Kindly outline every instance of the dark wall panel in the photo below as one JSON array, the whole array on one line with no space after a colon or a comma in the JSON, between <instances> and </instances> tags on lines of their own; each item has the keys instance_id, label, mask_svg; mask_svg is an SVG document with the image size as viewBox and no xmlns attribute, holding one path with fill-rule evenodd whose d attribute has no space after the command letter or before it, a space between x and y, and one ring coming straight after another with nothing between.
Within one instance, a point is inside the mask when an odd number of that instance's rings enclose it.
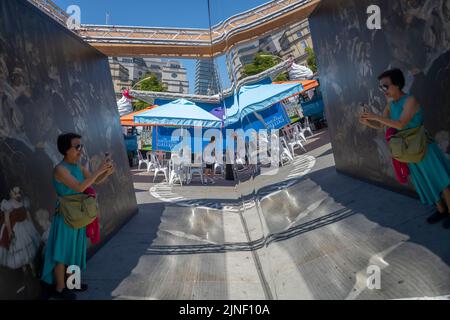
<instances>
[{"instance_id":1,"label":"dark wall panel","mask_svg":"<svg viewBox=\"0 0 450 320\"><path fill-rule=\"evenodd\" d=\"M0 2L0 201L9 199L9 190L17 186L30 201L29 216L24 223L28 223L25 233L17 232L16 237L23 244L15 247L17 254L15 262L11 259L12 249L0 244L0 298L32 298L40 292L36 279L42 247L45 243L56 197L51 181L53 167L62 159L56 148L56 137L63 132L72 131L82 134L86 153L85 160L91 168L96 168L106 151L110 152L116 165L116 172L106 184L97 187L101 217L101 232L103 241L116 230L137 210L137 206L123 140L107 58L25 1L5 0ZM4 231L4 213L0 213L0 230Z\"/></svg>"},{"instance_id":2,"label":"dark wall panel","mask_svg":"<svg viewBox=\"0 0 450 320\"><path fill-rule=\"evenodd\" d=\"M406 89L416 96L425 108L426 126L443 149L449 154L450 112L450 0L418 0L414 1L400 0L393 1L367 0L323 0L322 4L309 20L319 68L337 169L345 173L408 192L413 188L402 188L395 179L383 133L365 128L359 124L360 103L368 103L371 107L371 111L381 113L386 105L385 97L377 89L378 82L377 77L384 70L394 67L401 68L407 77ZM368 18L367 7L374 4L381 8L382 30L369 30L365 24Z\"/></svg>"}]
</instances>

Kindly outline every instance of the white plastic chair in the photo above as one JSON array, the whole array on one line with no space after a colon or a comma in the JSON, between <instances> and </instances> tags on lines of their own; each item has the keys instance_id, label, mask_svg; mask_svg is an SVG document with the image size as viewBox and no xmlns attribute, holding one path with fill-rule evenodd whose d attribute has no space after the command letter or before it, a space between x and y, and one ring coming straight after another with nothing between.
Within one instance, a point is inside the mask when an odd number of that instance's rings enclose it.
<instances>
[{"instance_id":1,"label":"white plastic chair","mask_svg":"<svg viewBox=\"0 0 450 320\"><path fill-rule=\"evenodd\" d=\"M300 138L307 142L307 140L305 134L304 134L306 130L302 128L300 123L298 123L293 126L294 130L294 137L299 140Z\"/></svg>"},{"instance_id":2,"label":"white plastic chair","mask_svg":"<svg viewBox=\"0 0 450 320\"><path fill-rule=\"evenodd\" d=\"M285 138L281 136L280 140L280 144L281 148L279 149L280 155L280 161L282 166L284 166L284 164L283 160L287 160L289 162L294 160L294 156L292 154L290 150L287 142Z\"/></svg>"},{"instance_id":3,"label":"white plastic chair","mask_svg":"<svg viewBox=\"0 0 450 320\"><path fill-rule=\"evenodd\" d=\"M203 175L204 169L204 164L202 160L202 154L200 153L195 162L195 166L190 165L188 168L188 176L187 183L190 184L192 180L194 174L198 174L200 175L201 183L204 184L204 179Z\"/></svg>"},{"instance_id":4,"label":"white plastic chair","mask_svg":"<svg viewBox=\"0 0 450 320\"><path fill-rule=\"evenodd\" d=\"M308 117L305 117L305 125L303 129L304 131L302 132L304 132L308 131L312 137L314 135L310 126L310 123Z\"/></svg>"},{"instance_id":5,"label":"white plastic chair","mask_svg":"<svg viewBox=\"0 0 450 320\"><path fill-rule=\"evenodd\" d=\"M158 158L155 154L152 153L151 155L151 159L153 164L154 170L154 177L153 182L154 182L158 174L161 172L163 173L166 181L169 182L169 170L167 167L163 167L160 162Z\"/></svg>"},{"instance_id":6,"label":"white plastic chair","mask_svg":"<svg viewBox=\"0 0 450 320\"><path fill-rule=\"evenodd\" d=\"M140 150L138 150L138 161L139 159L138 166L138 170L140 170L142 164L146 164L147 168L147 172L150 165L150 160L148 158L148 152L147 154L147 158L144 158Z\"/></svg>"},{"instance_id":7,"label":"white plastic chair","mask_svg":"<svg viewBox=\"0 0 450 320\"><path fill-rule=\"evenodd\" d=\"M169 163L169 184L173 185L174 183L175 185L175 181L178 181L181 186L183 185L184 175L183 165L180 163L176 163L176 162L173 156Z\"/></svg>"},{"instance_id":8,"label":"white plastic chair","mask_svg":"<svg viewBox=\"0 0 450 320\"><path fill-rule=\"evenodd\" d=\"M214 168L213 173L215 176L217 173L217 169L220 169L220 173L223 178L225 175L224 165L217 162L214 164Z\"/></svg>"},{"instance_id":9,"label":"white plastic chair","mask_svg":"<svg viewBox=\"0 0 450 320\"><path fill-rule=\"evenodd\" d=\"M285 147L286 145L294 158L295 156L295 150L301 148L306 152L307 152L300 141L295 139L293 141L287 142L285 138L283 137L282 136L281 140Z\"/></svg>"}]
</instances>

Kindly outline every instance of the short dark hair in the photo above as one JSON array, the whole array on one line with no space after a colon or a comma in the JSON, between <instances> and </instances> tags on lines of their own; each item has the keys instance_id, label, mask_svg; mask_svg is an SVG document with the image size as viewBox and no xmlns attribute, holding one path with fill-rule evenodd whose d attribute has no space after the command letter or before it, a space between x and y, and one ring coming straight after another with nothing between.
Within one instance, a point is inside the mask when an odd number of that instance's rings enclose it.
<instances>
[{"instance_id":1,"label":"short dark hair","mask_svg":"<svg viewBox=\"0 0 450 320\"><path fill-rule=\"evenodd\" d=\"M57 142L57 146L58 150L61 154L65 156L67 152L72 146L72 144L71 144L73 139L78 139L82 138L82 136L78 134L74 133L66 133L58 136Z\"/></svg>"},{"instance_id":2,"label":"short dark hair","mask_svg":"<svg viewBox=\"0 0 450 320\"><path fill-rule=\"evenodd\" d=\"M216 141L215 140L215 136L212 136L210 140L210 142Z\"/></svg>"},{"instance_id":3,"label":"short dark hair","mask_svg":"<svg viewBox=\"0 0 450 320\"><path fill-rule=\"evenodd\" d=\"M392 83L392 84L397 86L402 90L405 85L405 78L403 72L399 69L393 69L383 72L378 78L378 80L380 80L384 78L390 78Z\"/></svg>"}]
</instances>

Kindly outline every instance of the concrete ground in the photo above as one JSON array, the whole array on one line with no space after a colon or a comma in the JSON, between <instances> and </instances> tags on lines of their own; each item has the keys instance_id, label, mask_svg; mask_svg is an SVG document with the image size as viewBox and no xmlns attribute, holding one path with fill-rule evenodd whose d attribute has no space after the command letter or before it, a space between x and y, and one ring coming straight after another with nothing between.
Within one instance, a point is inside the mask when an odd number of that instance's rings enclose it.
<instances>
[{"instance_id":1,"label":"concrete ground","mask_svg":"<svg viewBox=\"0 0 450 320\"><path fill-rule=\"evenodd\" d=\"M218 179L215 186L202 186L198 181L188 186L169 186L159 181L152 183L153 177L141 171L133 170L134 184L140 212L88 261L88 268L83 277L90 287L90 291L78 295L80 299L397 299L450 298L450 231L443 229L441 225L427 225L424 220L434 210L421 205L419 201L337 173L327 131L323 131L308 140L307 153L299 154L294 162L280 169L275 176L258 176L254 179L244 171L238 174L239 185ZM380 289L369 289L366 283L374 270L380 270Z\"/></svg>"}]
</instances>

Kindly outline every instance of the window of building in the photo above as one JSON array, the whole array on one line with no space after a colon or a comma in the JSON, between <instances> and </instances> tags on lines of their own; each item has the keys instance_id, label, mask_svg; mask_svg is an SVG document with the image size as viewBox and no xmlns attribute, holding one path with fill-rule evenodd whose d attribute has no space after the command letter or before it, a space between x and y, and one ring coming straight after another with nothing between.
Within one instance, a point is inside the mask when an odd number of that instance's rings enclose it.
<instances>
[{"instance_id":1,"label":"window of building","mask_svg":"<svg viewBox=\"0 0 450 320\"><path fill-rule=\"evenodd\" d=\"M280 45L282 50L285 51L289 49L289 42L287 40L283 39L284 40L280 41Z\"/></svg>"},{"instance_id":2,"label":"window of building","mask_svg":"<svg viewBox=\"0 0 450 320\"><path fill-rule=\"evenodd\" d=\"M303 39L300 43L303 49L305 49L309 46L308 45L307 41L304 40Z\"/></svg>"},{"instance_id":3,"label":"window of building","mask_svg":"<svg viewBox=\"0 0 450 320\"><path fill-rule=\"evenodd\" d=\"M177 73L173 73L171 74L172 78L177 78L178 77Z\"/></svg>"}]
</instances>

